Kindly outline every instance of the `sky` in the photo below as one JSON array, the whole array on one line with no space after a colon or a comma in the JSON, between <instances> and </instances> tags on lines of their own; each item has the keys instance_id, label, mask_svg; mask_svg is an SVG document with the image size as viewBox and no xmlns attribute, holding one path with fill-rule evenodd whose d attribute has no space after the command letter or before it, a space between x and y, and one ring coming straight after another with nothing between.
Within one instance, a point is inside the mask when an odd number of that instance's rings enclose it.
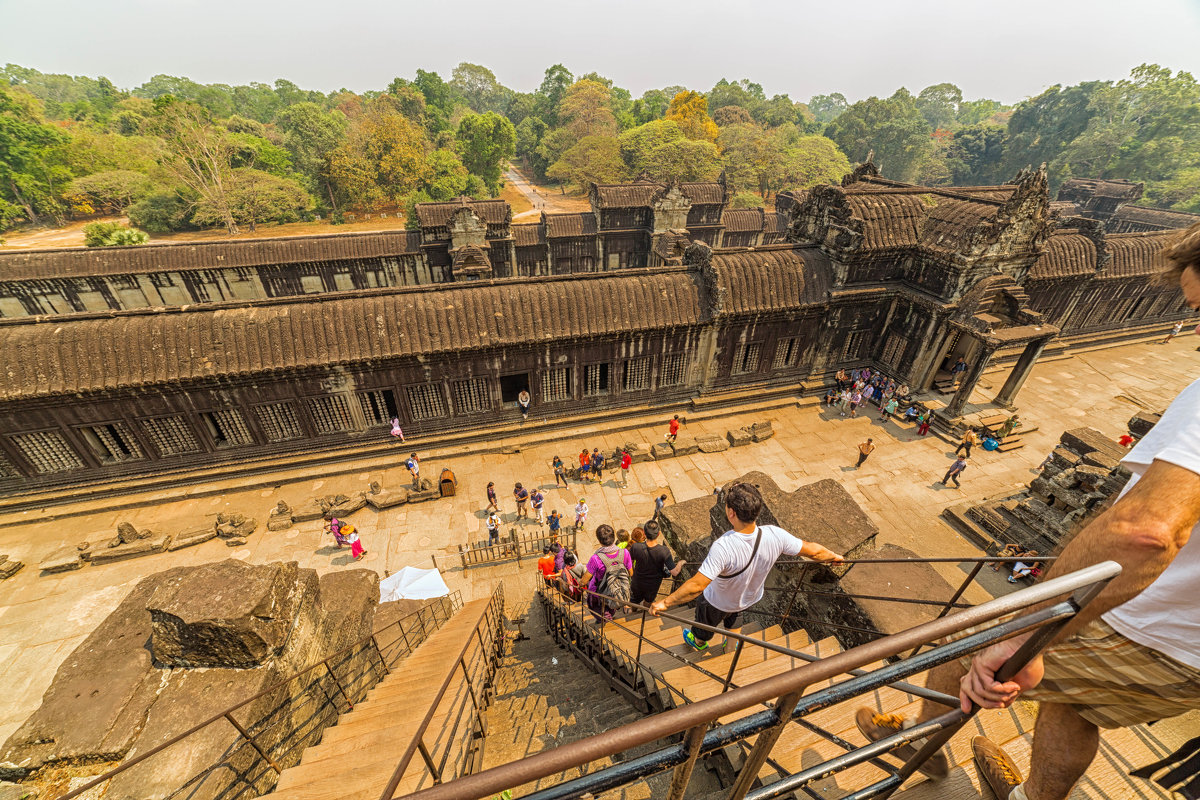
<instances>
[{"instance_id":1,"label":"sky","mask_svg":"<svg viewBox=\"0 0 1200 800\"><path fill-rule=\"evenodd\" d=\"M395 76L412 77L419 68L448 75L463 60L490 67L502 84L521 91L535 91L547 66L560 62L577 75L595 70L638 95L648 89L680 84L705 91L721 78L751 78L770 94L785 93L802 102L815 94L842 92L851 102L873 95L886 96L902 85L914 92L939 82L955 82L969 99L987 97L1011 104L1053 85L1124 77L1139 63L1154 63L1200 75L1200 0L1138 0L1134 2L1055 0L889 0L767 0L713 1L603 0L508 3L491 0L288 0L0 0L0 59L46 72L109 77L118 87L131 88L158 74L185 76L202 83L270 83L282 76L307 89L383 89Z\"/></svg>"}]
</instances>

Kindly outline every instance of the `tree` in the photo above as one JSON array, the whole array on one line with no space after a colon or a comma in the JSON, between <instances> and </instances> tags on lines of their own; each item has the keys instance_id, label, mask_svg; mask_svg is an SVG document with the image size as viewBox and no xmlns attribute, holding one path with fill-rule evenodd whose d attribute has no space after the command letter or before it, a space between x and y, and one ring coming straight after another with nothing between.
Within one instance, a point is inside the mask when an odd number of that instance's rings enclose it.
<instances>
[{"instance_id":1,"label":"tree","mask_svg":"<svg viewBox=\"0 0 1200 800\"><path fill-rule=\"evenodd\" d=\"M720 172L721 162L716 146L712 142L681 138L653 147L641 155L640 161L641 169L649 179L665 183L714 180Z\"/></svg>"},{"instance_id":2,"label":"tree","mask_svg":"<svg viewBox=\"0 0 1200 800\"><path fill-rule=\"evenodd\" d=\"M339 199L355 208L375 209L385 205L401 206L408 195L419 187L426 178L425 143L424 132L417 124L400 113L395 104L379 98L367 105L363 113L351 121L345 140L330 154L327 173Z\"/></svg>"},{"instance_id":3,"label":"tree","mask_svg":"<svg viewBox=\"0 0 1200 800\"><path fill-rule=\"evenodd\" d=\"M576 139L582 139L589 136L611 136L616 133L617 123L609 104L611 97L609 88L600 82L588 79L580 79L568 88L559 107L559 116Z\"/></svg>"},{"instance_id":4,"label":"tree","mask_svg":"<svg viewBox=\"0 0 1200 800\"><path fill-rule=\"evenodd\" d=\"M572 74L563 64L556 64L546 69L543 80L535 95L535 106L534 113L551 127L556 127L559 123L559 106L568 88L574 81Z\"/></svg>"},{"instance_id":5,"label":"tree","mask_svg":"<svg viewBox=\"0 0 1200 800\"><path fill-rule=\"evenodd\" d=\"M458 153L469 172L481 178L489 193L494 197L499 191L499 182L503 167L515 154L516 132L512 123L502 116L493 112L482 114L470 114L463 118L458 127Z\"/></svg>"},{"instance_id":6,"label":"tree","mask_svg":"<svg viewBox=\"0 0 1200 800\"><path fill-rule=\"evenodd\" d=\"M907 90L901 89L884 101L875 97L854 104L827 126L825 133L851 160L862 162L872 149L875 154L875 162L888 176L901 181L912 181L933 148L930 127L917 107L915 100Z\"/></svg>"},{"instance_id":7,"label":"tree","mask_svg":"<svg viewBox=\"0 0 1200 800\"><path fill-rule=\"evenodd\" d=\"M746 209L763 207L764 203L763 198L753 192L739 192L734 195L728 206L733 209Z\"/></svg>"},{"instance_id":8,"label":"tree","mask_svg":"<svg viewBox=\"0 0 1200 800\"><path fill-rule=\"evenodd\" d=\"M148 195L130 206L126 212L131 223L138 228L155 233L166 233L186 228L190 203L179 196L177 192L161 190Z\"/></svg>"},{"instance_id":9,"label":"tree","mask_svg":"<svg viewBox=\"0 0 1200 800\"><path fill-rule=\"evenodd\" d=\"M956 121L959 126L969 126L987 122L998 124L996 116L1008 108L999 102L991 99L981 99L977 100L964 100L959 103Z\"/></svg>"},{"instance_id":10,"label":"tree","mask_svg":"<svg viewBox=\"0 0 1200 800\"><path fill-rule=\"evenodd\" d=\"M237 168L229 176L226 198L228 209L238 224L247 224L252 232L260 222L288 222L297 220L301 212L309 210L312 206L311 198L296 181L249 168ZM202 198L196 207L191 220L199 226L225 224L225 208L209 205L206 199Z\"/></svg>"},{"instance_id":11,"label":"tree","mask_svg":"<svg viewBox=\"0 0 1200 800\"><path fill-rule=\"evenodd\" d=\"M712 116L715 123L721 128L732 125L753 123L754 121L749 111L740 106L734 105L727 105L716 109Z\"/></svg>"},{"instance_id":12,"label":"tree","mask_svg":"<svg viewBox=\"0 0 1200 800\"><path fill-rule=\"evenodd\" d=\"M718 135L717 127L707 112L707 101L704 96L696 92L688 90L677 93L673 98L664 118L677 123L684 134L688 138L715 142Z\"/></svg>"},{"instance_id":13,"label":"tree","mask_svg":"<svg viewBox=\"0 0 1200 800\"><path fill-rule=\"evenodd\" d=\"M422 190L431 201L446 201L467 193L470 174L456 153L448 150L435 150L426 157L426 180Z\"/></svg>"},{"instance_id":14,"label":"tree","mask_svg":"<svg viewBox=\"0 0 1200 800\"><path fill-rule=\"evenodd\" d=\"M424 96L426 104L427 124L431 132L435 133L449 128L449 120L457 100L455 88L445 81L435 72L428 72L418 69L412 85Z\"/></svg>"},{"instance_id":15,"label":"tree","mask_svg":"<svg viewBox=\"0 0 1200 800\"><path fill-rule=\"evenodd\" d=\"M676 122L669 120L656 120L623 132L619 138L620 153L630 175L637 175L646 169L646 155L652 150L663 145L686 138Z\"/></svg>"},{"instance_id":16,"label":"tree","mask_svg":"<svg viewBox=\"0 0 1200 800\"><path fill-rule=\"evenodd\" d=\"M70 186L70 194L83 196L94 210L113 213L120 213L147 193L153 185L150 179L144 174L130 170L106 170L73 180Z\"/></svg>"},{"instance_id":17,"label":"tree","mask_svg":"<svg viewBox=\"0 0 1200 800\"><path fill-rule=\"evenodd\" d=\"M536 148L537 160L534 164L536 173L538 164L543 165L543 172L539 173L542 177L546 176L544 170L559 160L565 152L575 144L577 140L565 127L546 131Z\"/></svg>"},{"instance_id":18,"label":"tree","mask_svg":"<svg viewBox=\"0 0 1200 800\"><path fill-rule=\"evenodd\" d=\"M1089 107L1092 95L1105 84L1098 82L1089 82L1065 88L1055 84L1037 97L1018 103L1008 121L1007 129L1009 140L1002 170L1010 176L1026 166L1052 162L1058 159L1069 144L1084 131L1095 111Z\"/></svg>"},{"instance_id":19,"label":"tree","mask_svg":"<svg viewBox=\"0 0 1200 800\"><path fill-rule=\"evenodd\" d=\"M44 214L61 219L62 207L57 195L72 177L67 169L57 162L56 149L67 137L44 122L39 101L27 92L17 88L10 89L0 86L0 226L6 227L22 215L36 225Z\"/></svg>"},{"instance_id":20,"label":"tree","mask_svg":"<svg viewBox=\"0 0 1200 800\"><path fill-rule=\"evenodd\" d=\"M751 121L722 128L719 140L725 166L727 179L732 187L738 190L755 190L765 197L769 190L772 175L777 169L781 153L777 137L771 137L758 125Z\"/></svg>"},{"instance_id":21,"label":"tree","mask_svg":"<svg viewBox=\"0 0 1200 800\"><path fill-rule=\"evenodd\" d=\"M989 124L974 124L960 128L955 132L949 146L946 161L953 184L962 186L979 185L997 185L1012 176L1003 172L1005 152L1009 139L1007 132L1003 127Z\"/></svg>"},{"instance_id":22,"label":"tree","mask_svg":"<svg viewBox=\"0 0 1200 800\"><path fill-rule=\"evenodd\" d=\"M830 123L850 107L843 94L836 92L828 95L814 95L807 104L817 123Z\"/></svg>"},{"instance_id":23,"label":"tree","mask_svg":"<svg viewBox=\"0 0 1200 800\"><path fill-rule=\"evenodd\" d=\"M761 85L744 79L731 83L722 77L707 95L708 110L714 115L718 109L729 106L736 106L744 108L751 112L761 103L766 101L766 96Z\"/></svg>"},{"instance_id":24,"label":"tree","mask_svg":"<svg viewBox=\"0 0 1200 800\"><path fill-rule=\"evenodd\" d=\"M502 110L506 103L508 90L499 83L491 70L482 66L466 62L462 62L453 69L451 85L463 98L469 107L478 113Z\"/></svg>"},{"instance_id":25,"label":"tree","mask_svg":"<svg viewBox=\"0 0 1200 800\"><path fill-rule=\"evenodd\" d=\"M565 152L547 171L547 175L553 179L571 183L584 189L592 183L617 183L626 179L625 167L620 155L620 148L616 138L609 136L587 136Z\"/></svg>"},{"instance_id":26,"label":"tree","mask_svg":"<svg viewBox=\"0 0 1200 800\"><path fill-rule=\"evenodd\" d=\"M786 140L780 147L779 165L774 190L810 188L817 185L837 183L852 169L846 156L831 139L816 135L803 135L793 138L784 133L779 135Z\"/></svg>"},{"instance_id":27,"label":"tree","mask_svg":"<svg viewBox=\"0 0 1200 800\"><path fill-rule=\"evenodd\" d=\"M924 88L918 95L916 101L917 107L932 130L950 130L955 127L960 106L963 100L962 89L951 83L941 83Z\"/></svg>"},{"instance_id":28,"label":"tree","mask_svg":"<svg viewBox=\"0 0 1200 800\"><path fill-rule=\"evenodd\" d=\"M149 236L145 232L128 227L116 222L93 222L84 227L84 234L85 246L90 247L129 246L144 244L149 241Z\"/></svg>"},{"instance_id":29,"label":"tree","mask_svg":"<svg viewBox=\"0 0 1200 800\"><path fill-rule=\"evenodd\" d=\"M329 200L331 207L335 207L333 189L328 176L328 171L331 155L346 137L347 121L342 112L325 110L315 103L305 102L290 106L280 114L277 124L283 132L283 144L291 156L293 165L302 178L309 191L318 196Z\"/></svg>"},{"instance_id":30,"label":"tree","mask_svg":"<svg viewBox=\"0 0 1200 800\"><path fill-rule=\"evenodd\" d=\"M640 99L631 102L630 114L634 125L641 125L663 118L670 104L670 96L664 90L647 90Z\"/></svg>"},{"instance_id":31,"label":"tree","mask_svg":"<svg viewBox=\"0 0 1200 800\"><path fill-rule=\"evenodd\" d=\"M547 124L539 117L531 116L525 118L516 128L516 136L515 153L538 177L544 177L545 169L549 166L539 153L539 147L547 130Z\"/></svg>"},{"instance_id":32,"label":"tree","mask_svg":"<svg viewBox=\"0 0 1200 800\"><path fill-rule=\"evenodd\" d=\"M817 127L815 117L805 104L791 101L787 94L774 96L769 100L759 104L751 113L753 118L760 123L768 127L775 127L789 123L804 127Z\"/></svg>"}]
</instances>

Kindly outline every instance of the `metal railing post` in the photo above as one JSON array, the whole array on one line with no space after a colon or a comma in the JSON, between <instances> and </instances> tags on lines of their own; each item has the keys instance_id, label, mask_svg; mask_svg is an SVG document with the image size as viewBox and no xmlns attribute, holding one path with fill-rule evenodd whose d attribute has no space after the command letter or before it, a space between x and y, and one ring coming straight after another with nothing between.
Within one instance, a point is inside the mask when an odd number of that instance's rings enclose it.
<instances>
[{"instance_id":1,"label":"metal railing post","mask_svg":"<svg viewBox=\"0 0 1200 800\"><path fill-rule=\"evenodd\" d=\"M330 666L327 659L322 662L326 668L327 672L333 679L344 699L347 703L349 710L353 710L354 706L336 674Z\"/></svg>"},{"instance_id":2,"label":"metal railing post","mask_svg":"<svg viewBox=\"0 0 1200 800\"><path fill-rule=\"evenodd\" d=\"M642 669L641 661L642 647L645 636L644 635L647 613L643 608L641 615L640 628L638 636L638 641L635 659L635 663L637 670L637 675L636 682L641 683Z\"/></svg>"},{"instance_id":3,"label":"metal railing post","mask_svg":"<svg viewBox=\"0 0 1200 800\"><path fill-rule=\"evenodd\" d=\"M271 767L277 774L281 774L282 770L278 764L260 747L254 738L247 730L232 717L231 713L227 711L223 715L230 723L249 743L256 751Z\"/></svg>"},{"instance_id":4,"label":"metal railing post","mask_svg":"<svg viewBox=\"0 0 1200 800\"><path fill-rule=\"evenodd\" d=\"M439 771L422 739L418 742L417 747L418 751L434 779L435 784L440 784L441 780L440 771Z\"/></svg>"},{"instance_id":5,"label":"metal railing post","mask_svg":"<svg viewBox=\"0 0 1200 800\"><path fill-rule=\"evenodd\" d=\"M387 665L384 658L376 636L374 633L371 637L371 641L374 646L378 659L379 657L380 664L384 671L385 676L391 673Z\"/></svg>"},{"instance_id":6,"label":"metal railing post","mask_svg":"<svg viewBox=\"0 0 1200 800\"><path fill-rule=\"evenodd\" d=\"M701 724L689 729L686 735L685 745L687 749L687 760L675 768L667 800L682 800L686 791L692 773L700 752L700 747L707 728L707 724Z\"/></svg>"},{"instance_id":7,"label":"metal railing post","mask_svg":"<svg viewBox=\"0 0 1200 800\"><path fill-rule=\"evenodd\" d=\"M759 734L752 749L745 759L733 788L728 796L728 800L743 800L757 778L759 772L782 733L803 693L803 688L792 691L776 700L775 709L778 720L772 727Z\"/></svg>"},{"instance_id":8,"label":"metal railing post","mask_svg":"<svg viewBox=\"0 0 1200 800\"><path fill-rule=\"evenodd\" d=\"M963 595L970 584L974 581L986 562L978 561L962 582L956 591L938 613L936 618L942 618L949 612ZM918 653L925 646L922 644L914 648L906 657L910 658Z\"/></svg>"},{"instance_id":9,"label":"metal railing post","mask_svg":"<svg viewBox=\"0 0 1200 800\"><path fill-rule=\"evenodd\" d=\"M729 689L745 643L745 639L739 639L735 653L722 687L721 694L725 693Z\"/></svg>"}]
</instances>

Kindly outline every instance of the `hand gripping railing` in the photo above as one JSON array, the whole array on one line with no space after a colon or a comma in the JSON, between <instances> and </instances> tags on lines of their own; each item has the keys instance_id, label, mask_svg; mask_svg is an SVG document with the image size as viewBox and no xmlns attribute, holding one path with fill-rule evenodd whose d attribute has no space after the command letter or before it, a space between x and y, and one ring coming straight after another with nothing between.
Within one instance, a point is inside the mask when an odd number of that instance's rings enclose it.
<instances>
[{"instance_id":1,"label":"hand gripping railing","mask_svg":"<svg viewBox=\"0 0 1200 800\"><path fill-rule=\"evenodd\" d=\"M386 676L397 658L409 653L429 635L429 624L445 623L462 605L461 595L458 591L402 617L282 680L197 724L149 750L129 759L62 796L57 800L73 800L106 781L190 737L213 723L224 720L233 726L267 764L278 774L283 769L258 742L258 735L252 733L233 716L233 712L283 687L294 680L322 668L333 681L349 710L353 710L353 702L342 681L329 663L370 643ZM401 637L391 644L398 645L403 640L404 650L391 651L386 658L379 644L379 636L397 627ZM405 623L414 619L420 621L420 635L415 642L411 642ZM333 704L332 698L326 693L327 700Z\"/></svg>"},{"instance_id":2,"label":"hand gripping railing","mask_svg":"<svg viewBox=\"0 0 1200 800\"><path fill-rule=\"evenodd\" d=\"M750 684L519 760L412 794L410 800L466 800L488 798L507 789L556 774L664 738L685 733L683 741L525 796L525 800L556 800L609 790L675 767L676 773L668 800L680 800L698 758L735 742L757 737L729 795L730 800L763 800L796 790L805 783L864 762L922 736L930 736L927 744L896 773L849 796L859 800L890 795L971 716L957 710L752 792L751 787L786 722L957 659L995 642L1028 631L1035 632L997 674L1001 680L1011 677L1060 634L1064 626L1121 572L1116 562L1104 562L1040 584ZM921 654L805 695L807 688L926 643L942 639L1023 611L1028 613L935 647ZM773 707L709 728L716 721L774 700Z\"/></svg>"}]
</instances>

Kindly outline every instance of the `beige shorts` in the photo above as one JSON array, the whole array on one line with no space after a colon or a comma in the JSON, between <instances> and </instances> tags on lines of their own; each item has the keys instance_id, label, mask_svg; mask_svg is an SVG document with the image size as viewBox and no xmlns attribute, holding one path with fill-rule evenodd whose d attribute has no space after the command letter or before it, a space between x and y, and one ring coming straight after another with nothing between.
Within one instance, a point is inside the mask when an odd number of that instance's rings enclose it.
<instances>
[{"instance_id":1,"label":"beige shorts","mask_svg":"<svg viewBox=\"0 0 1200 800\"><path fill-rule=\"evenodd\" d=\"M1038 686L1021 694L1021 699L1069 705L1085 719L1102 728L1121 728L1176 716L1200 707L1200 671L1126 638L1102 620L1095 620L1068 639L1044 651L1045 676Z\"/></svg>"}]
</instances>

